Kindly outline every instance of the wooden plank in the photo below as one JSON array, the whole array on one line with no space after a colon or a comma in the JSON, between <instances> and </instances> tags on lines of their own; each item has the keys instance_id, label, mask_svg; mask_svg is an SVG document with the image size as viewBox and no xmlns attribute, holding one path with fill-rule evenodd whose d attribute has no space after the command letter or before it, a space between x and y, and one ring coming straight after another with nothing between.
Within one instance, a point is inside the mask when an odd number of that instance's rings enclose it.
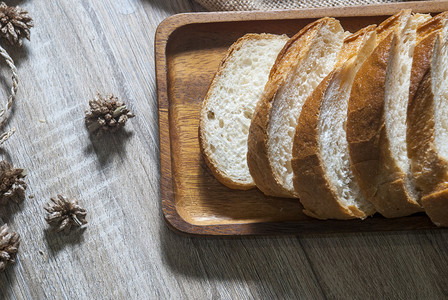
<instances>
[{"instance_id":1,"label":"wooden plank","mask_svg":"<svg viewBox=\"0 0 448 300\"><path fill-rule=\"evenodd\" d=\"M166 227L161 211L159 147L154 55L154 38L157 25L166 17L176 13L199 10L192 0L154 0L150 1L126 0L61 0L57 1L11 1L27 8L35 20L30 42L26 42L22 50L7 47L17 64L20 82L16 106L7 128L17 127L18 131L2 148L0 156L29 169L27 196L34 195L33 199L26 198L22 204L8 206L0 211L1 222L6 222L23 237L17 263L0 274L0 299L293 299L354 298L358 296L375 295L421 295L424 291L429 299L446 298L448 283L446 269L448 232L443 230L419 232L346 234L271 238L193 238L175 234ZM84 128L83 115L89 100L98 92L112 92L127 102L136 115L126 126L130 134L91 139ZM82 235L59 236L47 232L42 205L58 193L78 198L88 211L88 226ZM10 73L2 63L0 73L4 80L0 90L0 99L4 99L10 84Z\"/></svg>"}]
</instances>

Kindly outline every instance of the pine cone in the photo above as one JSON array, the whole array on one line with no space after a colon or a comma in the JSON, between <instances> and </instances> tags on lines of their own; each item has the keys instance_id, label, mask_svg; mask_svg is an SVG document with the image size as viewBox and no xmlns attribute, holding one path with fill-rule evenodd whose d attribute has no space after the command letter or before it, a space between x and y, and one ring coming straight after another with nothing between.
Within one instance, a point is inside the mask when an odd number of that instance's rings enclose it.
<instances>
[{"instance_id":1,"label":"pine cone","mask_svg":"<svg viewBox=\"0 0 448 300\"><path fill-rule=\"evenodd\" d=\"M12 164L4 160L0 161L0 205L7 205L8 200L12 200L17 203L20 199L24 197L24 192L27 186L23 179L26 175L25 170L23 169L14 169Z\"/></svg>"},{"instance_id":2,"label":"pine cone","mask_svg":"<svg viewBox=\"0 0 448 300\"><path fill-rule=\"evenodd\" d=\"M70 201L61 195L57 195L57 198L51 198L51 201L47 203L44 208L48 213L45 219L49 225L56 229L56 231L63 231L67 235L73 226L79 227L87 223L85 219L86 215L86 210L80 207L77 200Z\"/></svg>"},{"instance_id":3,"label":"pine cone","mask_svg":"<svg viewBox=\"0 0 448 300\"><path fill-rule=\"evenodd\" d=\"M8 263L14 263L16 254L17 254L20 243L20 235L14 232L9 232L9 227L5 223L0 229L0 271L4 271Z\"/></svg>"},{"instance_id":4,"label":"pine cone","mask_svg":"<svg viewBox=\"0 0 448 300\"><path fill-rule=\"evenodd\" d=\"M109 131L110 132L115 132L124 127L128 119L134 117L134 114L128 110L124 102L118 100L118 98L111 94L107 95L104 99L99 93L94 100L89 101L90 111L86 112L85 120L88 130L92 133L98 132L97 133Z\"/></svg>"},{"instance_id":5,"label":"pine cone","mask_svg":"<svg viewBox=\"0 0 448 300\"><path fill-rule=\"evenodd\" d=\"M10 43L12 45L22 46L22 39L25 38L30 40L30 28L34 26L32 18L29 16L27 11L18 6L14 7L8 7L4 2L0 2L0 36L7 39Z\"/></svg>"}]
</instances>

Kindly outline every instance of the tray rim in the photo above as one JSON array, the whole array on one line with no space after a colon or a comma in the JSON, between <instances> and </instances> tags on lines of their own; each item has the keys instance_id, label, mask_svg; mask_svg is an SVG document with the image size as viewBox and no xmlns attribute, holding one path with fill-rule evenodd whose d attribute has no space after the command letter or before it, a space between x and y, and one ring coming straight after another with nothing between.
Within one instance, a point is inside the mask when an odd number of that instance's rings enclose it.
<instances>
[{"instance_id":1,"label":"tray rim","mask_svg":"<svg viewBox=\"0 0 448 300\"><path fill-rule=\"evenodd\" d=\"M235 236L258 235L286 235L354 232L353 226L361 225L363 229L357 232L418 230L437 228L430 223L422 228L396 228L389 226L380 229L376 228L369 229L370 218L362 221L356 220L347 221L327 220L316 226L316 220L313 220L313 231L308 231L307 221L297 222L261 222L215 225L197 225L187 222L178 214L175 204L175 197L173 187L172 163L169 118L169 106L167 72L166 47L172 33L181 27L192 24L272 20L315 19L327 16L336 17L355 17L391 15L400 10L408 8L423 13L433 13L448 10L448 1L430 1L418 2L408 2L355 6L346 6L330 8L319 8L284 10L236 12L207 12L178 14L168 17L161 22L156 29L154 45L157 96L159 123L159 144L160 178L162 213L165 221L169 228L176 232L181 234L201 236ZM384 225L393 224L395 219L383 219ZM332 231L331 228L338 223L338 230ZM409 216L408 219L413 218L421 219L421 216ZM301 224L301 228L291 226L294 224ZM339 226L349 222L351 226ZM291 227L295 230L283 230ZM167 128L163 128L164 124L168 124ZM255 226L258 230L250 229Z\"/></svg>"}]
</instances>

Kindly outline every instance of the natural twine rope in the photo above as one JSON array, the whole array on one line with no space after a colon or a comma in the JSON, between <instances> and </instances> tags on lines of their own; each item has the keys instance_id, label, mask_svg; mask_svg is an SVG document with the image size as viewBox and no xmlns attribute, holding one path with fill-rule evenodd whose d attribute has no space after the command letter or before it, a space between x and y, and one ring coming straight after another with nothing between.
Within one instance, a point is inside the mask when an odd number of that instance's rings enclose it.
<instances>
[{"instance_id":1,"label":"natural twine rope","mask_svg":"<svg viewBox=\"0 0 448 300\"><path fill-rule=\"evenodd\" d=\"M0 110L0 128L3 126L7 119L8 113L12 107L17 92L18 86L18 80L17 69L15 65L13 60L4 48L0 46L0 54L5 60L12 72L12 85L9 98L7 103L5 107ZM7 131L0 135L0 146L13 135L16 129L14 128L8 131Z\"/></svg>"}]
</instances>

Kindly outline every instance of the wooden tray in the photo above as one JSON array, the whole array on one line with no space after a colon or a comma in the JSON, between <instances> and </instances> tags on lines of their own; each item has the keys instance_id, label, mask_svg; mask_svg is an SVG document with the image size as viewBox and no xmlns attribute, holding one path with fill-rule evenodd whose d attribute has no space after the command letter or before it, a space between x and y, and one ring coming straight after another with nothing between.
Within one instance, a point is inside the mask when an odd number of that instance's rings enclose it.
<instances>
[{"instance_id":1,"label":"wooden tray","mask_svg":"<svg viewBox=\"0 0 448 300\"><path fill-rule=\"evenodd\" d=\"M219 63L228 47L240 37L247 33L269 33L293 35L307 24L320 17L329 16L338 18L345 29L353 32L369 24L378 24L391 15L404 8L412 8L415 12L434 13L448 10L448 2L409 2L396 4L357 7L261 12L212 13L182 14L169 17L160 24L156 33L155 52L160 134L161 186L162 209L165 219L171 228L184 233L203 235L251 235L268 234L273 235L307 233L351 232L420 229L435 228L424 214L395 219L387 219L377 216L364 220L338 221L323 221L310 218L304 215L298 200L267 197L256 189L245 191L232 190L222 185L212 176L205 163L199 150L198 137L198 120L201 103Z\"/></svg>"}]
</instances>

